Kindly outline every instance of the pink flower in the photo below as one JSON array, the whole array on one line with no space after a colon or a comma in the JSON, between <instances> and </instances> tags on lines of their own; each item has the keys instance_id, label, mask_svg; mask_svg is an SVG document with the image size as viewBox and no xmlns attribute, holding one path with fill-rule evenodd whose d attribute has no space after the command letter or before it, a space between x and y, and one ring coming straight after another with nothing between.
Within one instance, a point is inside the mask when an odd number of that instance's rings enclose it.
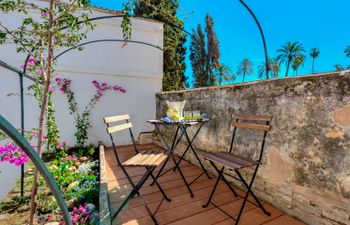
<instances>
[{"instance_id":1,"label":"pink flower","mask_svg":"<svg viewBox=\"0 0 350 225\"><path fill-rule=\"evenodd\" d=\"M41 17L49 17L49 13L47 12L43 12L41 15Z\"/></svg>"},{"instance_id":2,"label":"pink flower","mask_svg":"<svg viewBox=\"0 0 350 225\"><path fill-rule=\"evenodd\" d=\"M65 142L59 142L57 148L61 150L62 150L65 145Z\"/></svg>"},{"instance_id":3,"label":"pink flower","mask_svg":"<svg viewBox=\"0 0 350 225\"><path fill-rule=\"evenodd\" d=\"M56 89L52 86L49 87L49 92L52 92Z\"/></svg>"},{"instance_id":4,"label":"pink flower","mask_svg":"<svg viewBox=\"0 0 350 225\"><path fill-rule=\"evenodd\" d=\"M25 65L23 63L22 65L21 63L20 67L23 71Z\"/></svg>"},{"instance_id":5,"label":"pink flower","mask_svg":"<svg viewBox=\"0 0 350 225\"><path fill-rule=\"evenodd\" d=\"M12 143L6 145L0 146L0 162L4 162L6 161L17 166L21 165L31 160L30 159L27 155L26 155L24 151L16 145Z\"/></svg>"},{"instance_id":6,"label":"pink flower","mask_svg":"<svg viewBox=\"0 0 350 225\"><path fill-rule=\"evenodd\" d=\"M36 60L34 57L30 57L28 60L28 63L33 66L35 64Z\"/></svg>"}]
</instances>

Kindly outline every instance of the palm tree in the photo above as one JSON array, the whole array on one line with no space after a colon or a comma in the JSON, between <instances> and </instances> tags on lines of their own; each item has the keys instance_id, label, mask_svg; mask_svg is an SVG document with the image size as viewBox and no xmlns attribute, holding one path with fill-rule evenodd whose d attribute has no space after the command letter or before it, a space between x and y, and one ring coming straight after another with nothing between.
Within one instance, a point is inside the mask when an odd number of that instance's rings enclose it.
<instances>
[{"instance_id":1,"label":"palm tree","mask_svg":"<svg viewBox=\"0 0 350 225\"><path fill-rule=\"evenodd\" d=\"M350 57L350 45L348 46L347 46L345 50L344 51L344 52L346 56L346 57Z\"/></svg>"},{"instance_id":2,"label":"palm tree","mask_svg":"<svg viewBox=\"0 0 350 225\"><path fill-rule=\"evenodd\" d=\"M294 59L292 63L292 67L295 72L295 75L298 75L298 69L300 66L304 66L305 58L305 56L303 55L297 55Z\"/></svg>"},{"instance_id":3,"label":"palm tree","mask_svg":"<svg viewBox=\"0 0 350 225\"><path fill-rule=\"evenodd\" d=\"M312 48L310 52L310 56L312 57L312 73L314 73L314 65L315 59L319 56L320 52L321 51L317 48Z\"/></svg>"},{"instance_id":4,"label":"palm tree","mask_svg":"<svg viewBox=\"0 0 350 225\"><path fill-rule=\"evenodd\" d=\"M277 60L275 59L269 58L268 61L269 73L273 78L277 78L280 71L280 66ZM261 80L263 78L266 73L266 66L265 62L262 62L258 67L258 76Z\"/></svg>"},{"instance_id":5,"label":"palm tree","mask_svg":"<svg viewBox=\"0 0 350 225\"><path fill-rule=\"evenodd\" d=\"M243 83L245 80L245 76L254 73L253 68L253 64L248 58L244 58L241 62L238 68L237 74L243 76Z\"/></svg>"},{"instance_id":6,"label":"palm tree","mask_svg":"<svg viewBox=\"0 0 350 225\"><path fill-rule=\"evenodd\" d=\"M227 65L223 64L220 63L218 67L216 73L217 71L217 81L219 86L221 86L222 82L225 81L231 81L235 80L235 75L231 73L231 69Z\"/></svg>"},{"instance_id":7,"label":"palm tree","mask_svg":"<svg viewBox=\"0 0 350 225\"><path fill-rule=\"evenodd\" d=\"M337 72L338 71L342 71L346 69L345 67L339 64L338 64L334 65L334 66Z\"/></svg>"},{"instance_id":8,"label":"palm tree","mask_svg":"<svg viewBox=\"0 0 350 225\"><path fill-rule=\"evenodd\" d=\"M305 57L303 54L305 51L302 45L298 42L288 42L284 45L282 45L282 47L276 51L280 54L277 57L277 59L281 65L282 63L286 64L286 71L285 75L287 78L290 67L291 66L293 61L296 57L296 56L301 55Z\"/></svg>"}]
</instances>

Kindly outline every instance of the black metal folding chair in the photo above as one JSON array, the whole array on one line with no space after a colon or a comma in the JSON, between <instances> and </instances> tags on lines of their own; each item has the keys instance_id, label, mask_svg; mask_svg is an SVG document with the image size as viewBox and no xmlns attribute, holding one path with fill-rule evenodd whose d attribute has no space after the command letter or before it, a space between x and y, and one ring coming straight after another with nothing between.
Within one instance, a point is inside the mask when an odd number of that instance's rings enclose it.
<instances>
[{"instance_id":1,"label":"black metal folding chair","mask_svg":"<svg viewBox=\"0 0 350 225\"><path fill-rule=\"evenodd\" d=\"M131 129L133 124L128 120L130 119L129 115L118 115L120 116L105 117L104 121L107 127L107 131L110 137L117 162L119 166L122 170L129 182L133 190L130 193L121 204L117 210L112 216L112 220L116 218L117 216L131 199L136 195L138 196L144 205L148 213L151 217L154 223L158 225L155 215L157 212L164 199L168 201L171 201L167 196L163 190L160 185L154 177L152 173L155 169L155 168L159 166L168 158L168 154L158 150L150 150L139 152ZM131 137L136 155L124 162L121 162L116 147L112 133L128 129ZM153 214L140 194L139 191L149 177L151 177L164 197L157 208ZM135 185L130 176L124 167L143 167L146 169L145 173L136 185ZM111 126L111 123L121 122L119 121L123 121L127 122L117 125Z\"/></svg>"},{"instance_id":2,"label":"black metal folding chair","mask_svg":"<svg viewBox=\"0 0 350 225\"><path fill-rule=\"evenodd\" d=\"M256 203L250 202L261 208L266 215L271 216L271 213L267 211L264 207L260 202L252 190L252 186L255 178L262 159L265 144L265 140L268 132L271 128L270 123L273 117L272 116L254 115L248 115L236 114L232 116L236 121L232 124L234 128L230 147L229 152L214 152L206 153L204 157L214 168L218 174L217 180L209 197L207 203L202 207L205 208L211 203L216 207L218 207L213 203L211 201L220 179L222 179L233 193L236 197L237 194L229 183L226 179L224 169L226 168L236 173L238 177L232 177L239 180L240 180L247 189L246 193L237 218L235 218L222 210L226 214L231 218L236 221L236 225L238 224L246 203L248 200L249 193L253 197ZM258 131L263 131L263 136L258 160L254 160L244 157L233 154L232 152L237 128L248 129ZM250 167L256 166L249 184L239 171L239 169ZM242 121L256 121L265 122L265 124L249 123ZM222 166L220 170L216 164Z\"/></svg>"}]
</instances>

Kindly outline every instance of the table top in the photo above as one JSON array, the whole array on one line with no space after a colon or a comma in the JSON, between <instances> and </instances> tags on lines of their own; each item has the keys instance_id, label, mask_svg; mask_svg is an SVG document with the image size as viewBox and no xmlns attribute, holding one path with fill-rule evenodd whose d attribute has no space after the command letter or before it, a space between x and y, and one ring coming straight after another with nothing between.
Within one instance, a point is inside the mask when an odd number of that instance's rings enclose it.
<instances>
[{"instance_id":1,"label":"table top","mask_svg":"<svg viewBox=\"0 0 350 225\"><path fill-rule=\"evenodd\" d=\"M167 125L180 126L178 125L190 126L203 123L209 122L209 119L193 121L176 121L166 122L161 120L157 120L158 119L154 120L147 120L148 123L160 125Z\"/></svg>"}]
</instances>

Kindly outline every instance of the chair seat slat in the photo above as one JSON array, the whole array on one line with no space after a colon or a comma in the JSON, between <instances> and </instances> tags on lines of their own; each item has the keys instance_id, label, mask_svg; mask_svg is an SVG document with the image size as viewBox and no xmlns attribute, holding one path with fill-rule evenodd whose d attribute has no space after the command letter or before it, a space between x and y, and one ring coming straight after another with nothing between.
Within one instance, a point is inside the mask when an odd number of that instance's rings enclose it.
<instances>
[{"instance_id":1,"label":"chair seat slat","mask_svg":"<svg viewBox=\"0 0 350 225\"><path fill-rule=\"evenodd\" d=\"M149 152L147 153L140 153L133 157L123 163L123 166L136 166L140 167L155 166L159 166L167 157L167 155L163 153L157 153Z\"/></svg>"},{"instance_id":2,"label":"chair seat slat","mask_svg":"<svg viewBox=\"0 0 350 225\"><path fill-rule=\"evenodd\" d=\"M219 152L215 153L208 153L203 157L206 159L223 165L228 168L233 169L238 169L253 166L251 165L256 165L259 163L258 162L248 159L232 154L224 152Z\"/></svg>"}]
</instances>

